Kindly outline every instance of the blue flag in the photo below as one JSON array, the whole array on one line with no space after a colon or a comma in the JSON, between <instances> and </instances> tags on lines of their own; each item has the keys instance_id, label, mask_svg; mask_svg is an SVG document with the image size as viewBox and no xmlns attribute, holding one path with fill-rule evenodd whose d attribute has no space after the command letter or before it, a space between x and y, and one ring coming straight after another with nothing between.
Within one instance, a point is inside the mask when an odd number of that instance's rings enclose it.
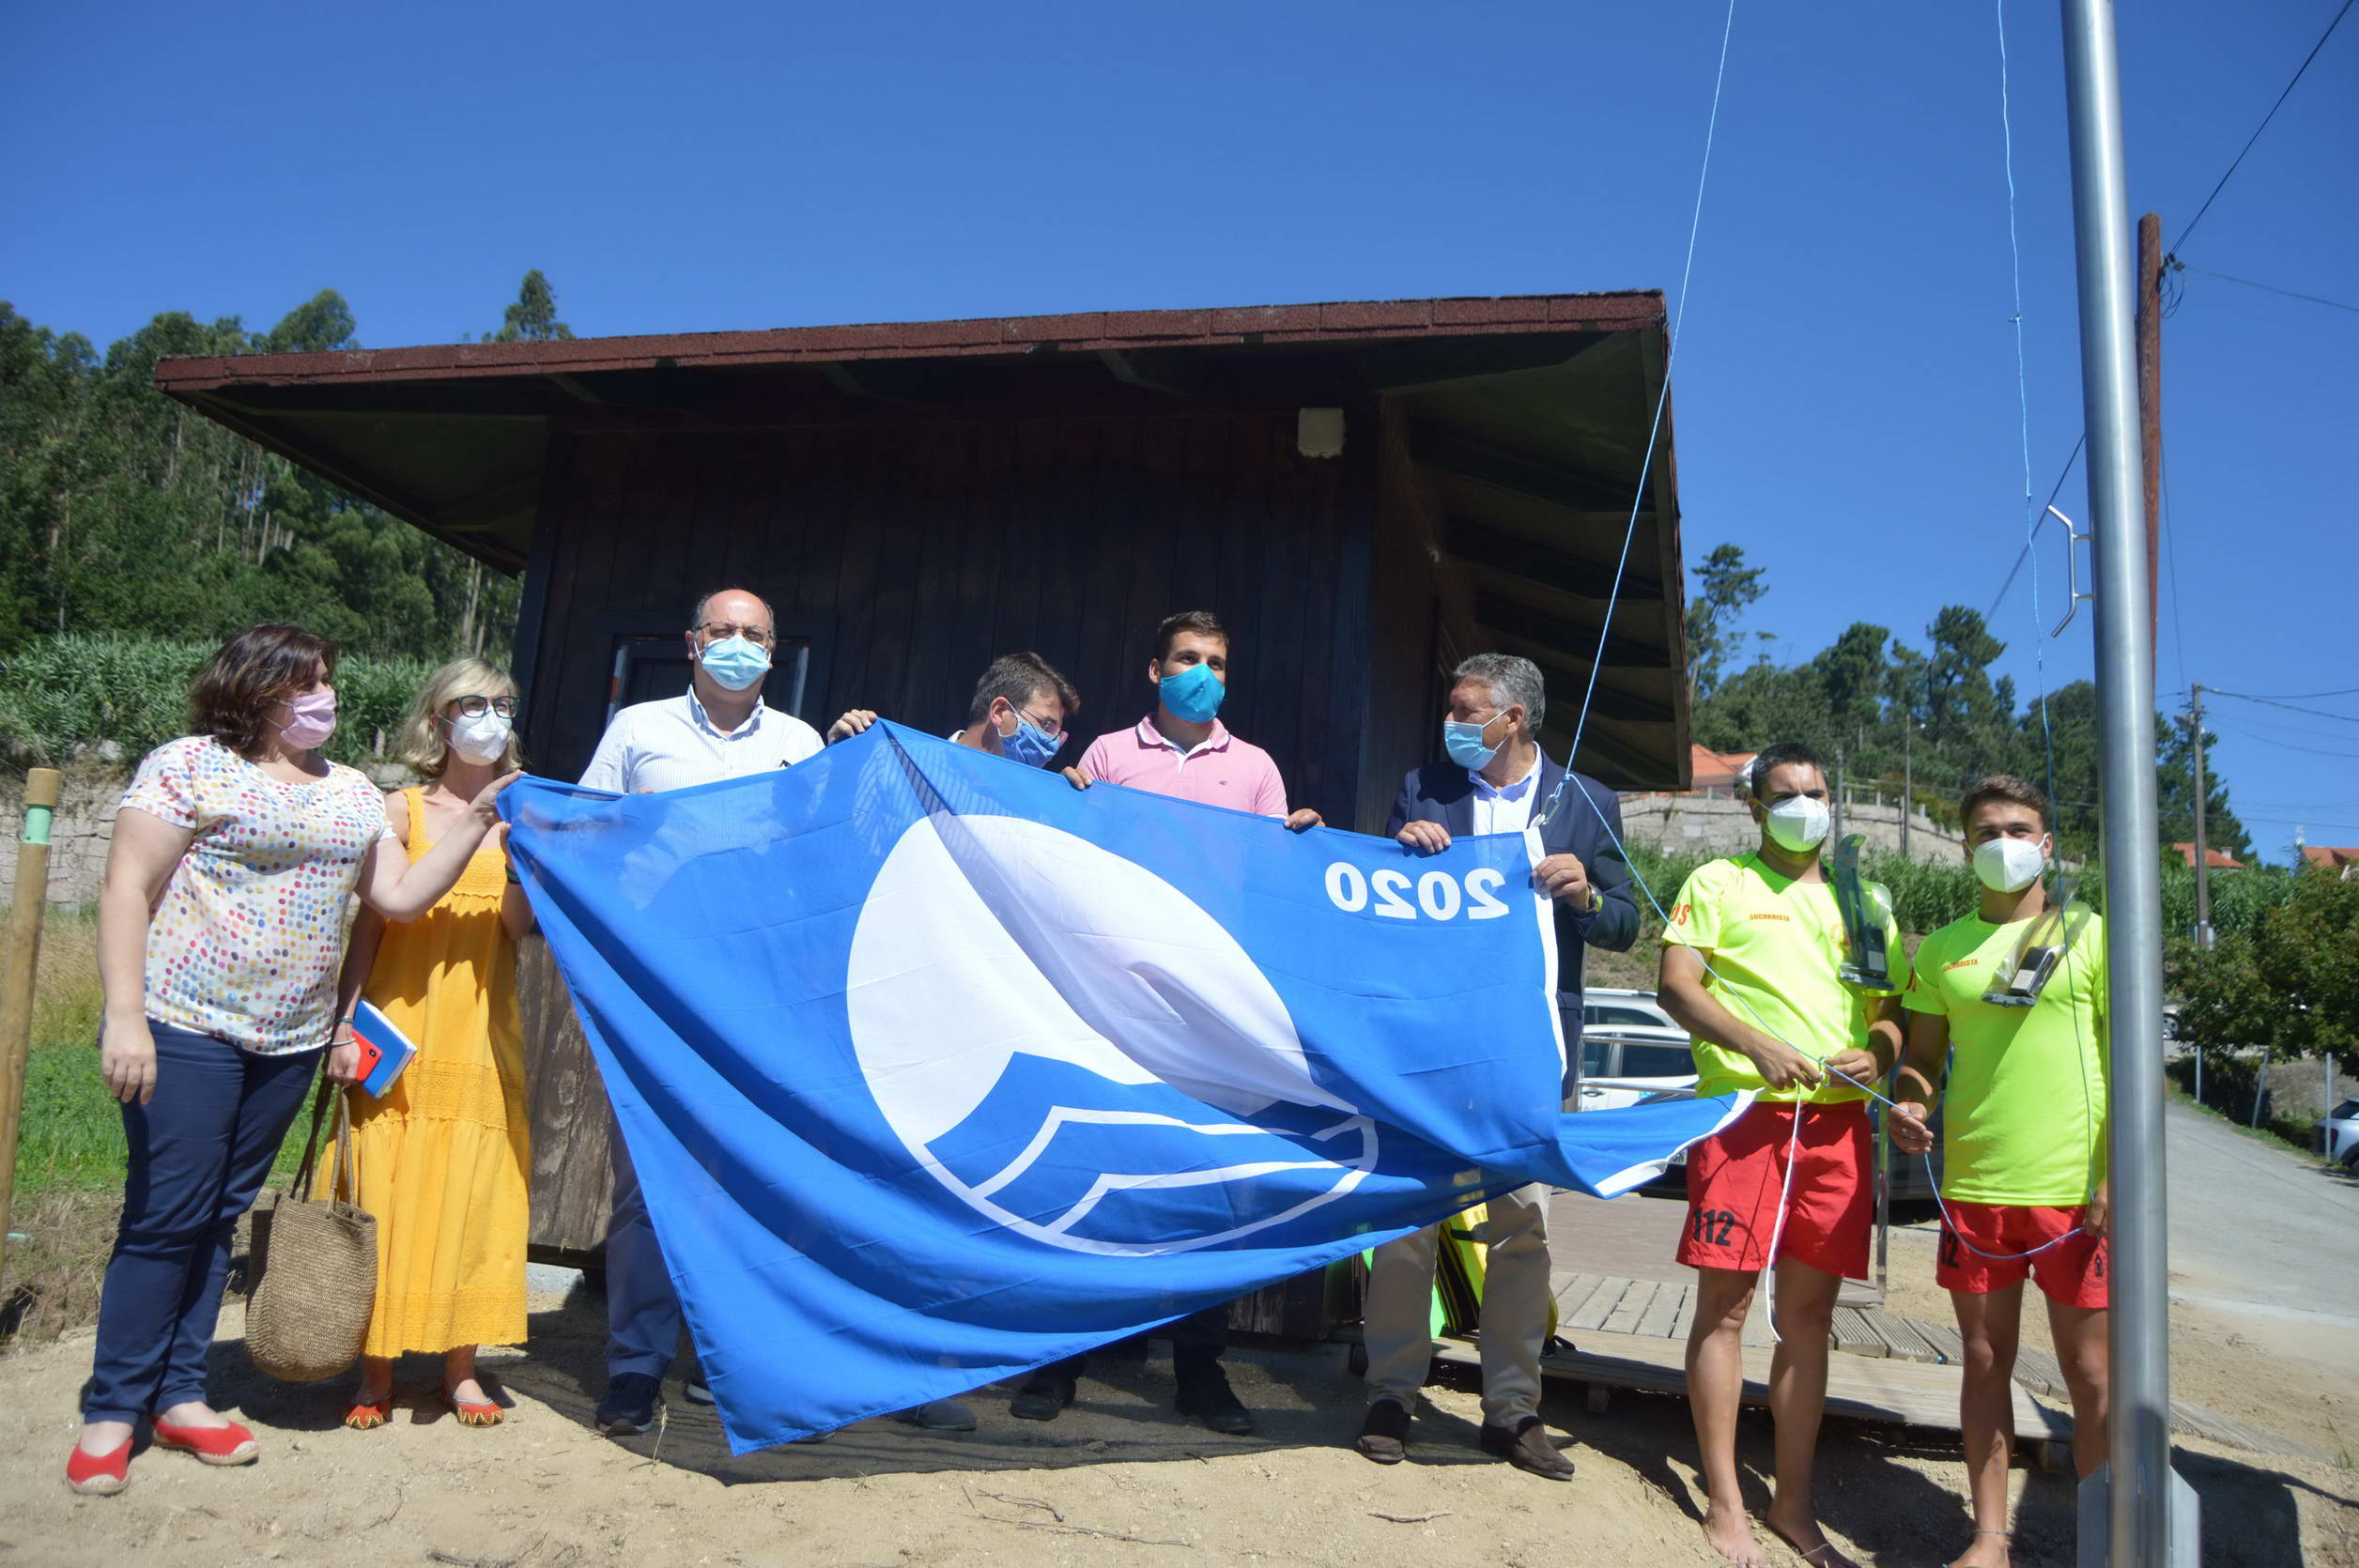
<instances>
[{"instance_id":1,"label":"blue flag","mask_svg":"<svg viewBox=\"0 0 2359 1568\"><path fill-rule=\"evenodd\" d=\"M619 797L528 777L503 794L511 849L595 1053L732 1447L741 1453L970 1390L1306 1271L1534 1180L1613 1196L1741 1112L1738 1097L1564 1115L1550 911L1530 886L1532 852L1519 836L1461 839L1439 856L1413 856L1394 841L1321 828L1295 835L1273 820L1104 785L1077 792L1063 778L886 723L788 770L664 793Z\"/></svg>"}]
</instances>

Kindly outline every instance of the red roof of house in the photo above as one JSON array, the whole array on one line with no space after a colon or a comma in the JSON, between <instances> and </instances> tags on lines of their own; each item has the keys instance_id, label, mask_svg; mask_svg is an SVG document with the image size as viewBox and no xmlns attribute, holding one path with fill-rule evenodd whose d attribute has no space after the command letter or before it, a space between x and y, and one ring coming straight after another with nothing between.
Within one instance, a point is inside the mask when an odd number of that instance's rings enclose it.
<instances>
[{"instance_id":1,"label":"red roof of house","mask_svg":"<svg viewBox=\"0 0 2359 1568\"><path fill-rule=\"evenodd\" d=\"M1061 315L418 346L249 356L193 356L161 360L155 367L156 386L176 397L229 388L532 377L702 366L732 368L892 358L1010 357L1053 350L1072 353L1541 333L1596 333L1661 326L1666 309L1659 290L1604 293L1410 300L1212 308L1086 312Z\"/></svg>"},{"instance_id":2,"label":"red roof of house","mask_svg":"<svg viewBox=\"0 0 2359 1568\"><path fill-rule=\"evenodd\" d=\"M2304 845L2302 851L2303 858L2306 864L2327 869L2359 867L2359 846L2337 846Z\"/></svg>"},{"instance_id":3,"label":"red roof of house","mask_svg":"<svg viewBox=\"0 0 2359 1568\"><path fill-rule=\"evenodd\" d=\"M1700 746L1691 746L1692 787L1698 789L1709 787L1732 787L1738 783L1745 768L1753 760L1753 753L1719 753Z\"/></svg>"},{"instance_id":4,"label":"red roof of house","mask_svg":"<svg viewBox=\"0 0 2359 1568\"><path fill-rule=\"evenodd\" d=\"M2213 869L2243 869L2243 863L2218 850L2206 849L2206 864ZM2194 845L2190 842L2179 842L2170 847L2182 853L2185 864L2191 868L2195 865Z\"/></svg>"}]
</instances>

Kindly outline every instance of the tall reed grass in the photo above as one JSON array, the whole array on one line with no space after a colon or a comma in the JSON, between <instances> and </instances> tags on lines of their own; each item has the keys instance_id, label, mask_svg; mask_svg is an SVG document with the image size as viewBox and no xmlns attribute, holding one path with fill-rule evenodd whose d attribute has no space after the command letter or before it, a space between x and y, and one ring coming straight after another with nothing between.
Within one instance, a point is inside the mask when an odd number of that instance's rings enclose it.
<instances>
[{"instance_id":1,"label":"tall reed grass","mask_svg":"<svg viewBox=\"0 0 2359 1568\"><path fill-rule=\"evenodd\" d=\"M99 760L132 764L154 746L186 732L186 692L191 680L217 650L211 641L131 637L113 634L65 634L34 639L0 661L0 751L24 765ZM337 668L340 724L326 751L334 760L357 764L382 756L409 705L435 666L426 661L347 654Z\"/></svg>"}]
</instances>

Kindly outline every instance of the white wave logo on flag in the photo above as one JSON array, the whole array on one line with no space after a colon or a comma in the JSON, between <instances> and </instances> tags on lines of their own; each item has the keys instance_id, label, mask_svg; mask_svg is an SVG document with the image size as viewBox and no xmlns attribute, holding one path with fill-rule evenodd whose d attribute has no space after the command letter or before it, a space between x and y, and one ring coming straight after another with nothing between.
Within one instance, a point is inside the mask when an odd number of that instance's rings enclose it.
<instances>
[{"instance_id":1,"label":"white wave logo on flag","mask_svg":"<svg viewBox=\"0 0 2359 1568\"><path fill-rule=\"evenodd\" d=\"M1051 1246L1101 1254L1156 1254L1199 1250L1285 1223L1353 1190L1377 1164L1373 1122L1315 1080L1282 999L1236 940L1194 901L1146 868L1052 825L1005 815L938 815L912 822L889 852L864 901L850 947L846 989L851 1038L859 1066L887 1122L930 1175L993 1222Z\"/></svg>"}]
</instances>

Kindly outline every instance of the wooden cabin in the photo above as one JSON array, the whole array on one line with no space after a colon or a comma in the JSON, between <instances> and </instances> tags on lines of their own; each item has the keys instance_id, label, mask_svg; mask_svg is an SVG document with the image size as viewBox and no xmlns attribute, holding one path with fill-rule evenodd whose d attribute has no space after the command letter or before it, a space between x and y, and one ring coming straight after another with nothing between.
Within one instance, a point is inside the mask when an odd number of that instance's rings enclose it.
<instances>
[{"instance_id":1,"label":"wooden cabin","mask_svg":"<svg viewBox=\"0 0 2359 1568\"><path fill-rule=\"evenodd\" d=\"M1275 754L1294 802L1366 831L1380 828L1404 771L1435 756L1447 669L1468 652L1526 653L1550 676L1546 744L1564 755L1635 514L1579 765L1618 791L1685 788L1689 769L1682 586L1661 295L1626 293L1158 311L164 361L160 390L498 569L526 574L514 654L531 766L550 776L578 775L615 707L685 689L683 630L697 597L721 585L753 588L775 605L779 644L765 699L822 728L855 705L940 733L960 722L978 674L1000 652L1037 649L1080 687L1072 748L1149 711L1152 628L1170 610L1209 607L1234 631L1226 723ZM543 1254L587 1257L604 1238L608 1111L552 966L536 940L522 963L533 1074L534 1246ZM1320 1309L1314 1296L1274 1290L1240 1323L1302 1335Z\"/></svg>"}]
</instances>

